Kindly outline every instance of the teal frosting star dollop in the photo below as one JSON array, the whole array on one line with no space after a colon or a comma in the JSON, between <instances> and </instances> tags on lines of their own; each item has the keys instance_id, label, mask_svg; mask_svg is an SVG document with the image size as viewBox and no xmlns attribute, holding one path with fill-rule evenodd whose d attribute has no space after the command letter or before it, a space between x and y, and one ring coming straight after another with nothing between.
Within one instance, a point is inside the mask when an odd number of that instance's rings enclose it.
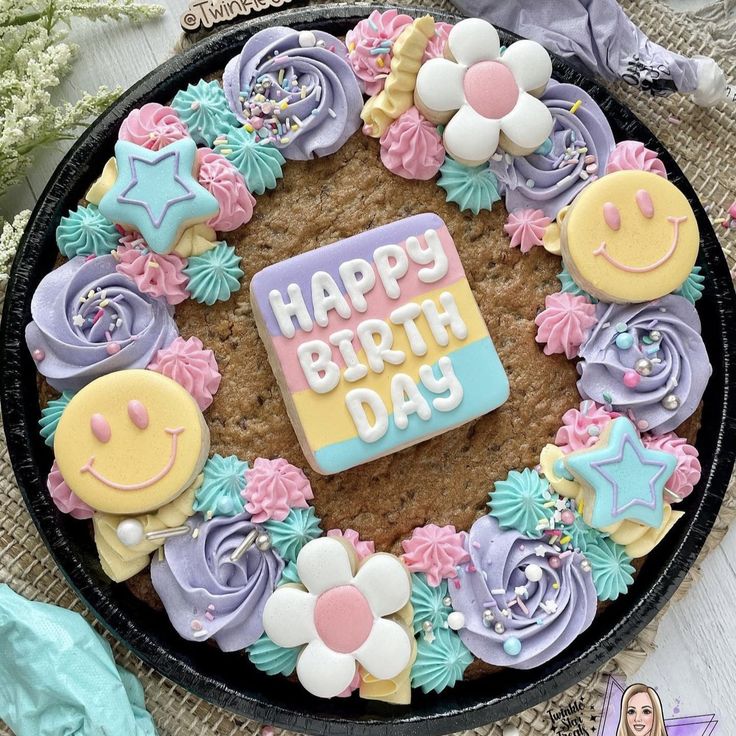
<instances>
[{"instance_id":1,"label":"teal frosting star dollop","mask_svg":"<svg viewBox=\"0 0 736 736\"><path fill-rule=\"evenodd\" d=\"M444 627L448 616L453 610L443 602L448 596L448 588L446 580L442 580L439 586L435 587L429 585L424 574L412 574L411 603L414 611L413 628L415 633L422 632L424 623L430 621L434 630Z\"/></svg>"},{"instance_id":2,"label":"teal frosting star dollop","mask_svg":"<svg viewBox=\"0 0 736 736\"><path fill-rule=\"evenodd\" d=\"M502 529L515 529L527 537L536 538L541 536L540 525L551 518L554 512L553 504L549 503L552 497L548 482L533 470L526 468L522 471L510 471L506 480L496 482L494 490L490 494L490 500L487 505L491 508L490 515L497 519Z\"/></svg>"},{"instance_id":3,"label":"teal frosting star dollop","mask_svg":"<svg viewBox=\"0 0 736 736\"><path fill-rule=\"evenodd\" d=\"M99 202L99 211L110 220L138 231L152 251L163 254L172 252L186 227L206 220L220 211L217 199L199 183L193 173L197 149L193 139L189 137L175 141L156 152L120 139L114 147L118 173L115 183Z\"/></svg>"},{"instance_id":4,"label":"teal frosting star dollop","mask_svg":"<svg viewBox=\"0 0 736 736\"><path fill-rule=\"evenodd\" d=\"M674 293L685 298L693 304L701 298L705 288L705 276L701 274L702 266L694 266L685 281Z\"/></svg>"},{"instance_id":5,"label":"teal frosting star dollop","mask_svg":"<svg viewBox=\"0 0 736 736\"><path fill-rule=\"evenodd\" d=\"M594 447L569 454L564 459L565 466L573 475L576 480L590 490L594 496L592 503L586 505L585 519L598 530L628 519L658 529L663 521L663 496L666 482L672 475L678 462L675 456L665 452L645 448L633 423L627 417L617 417L606 427L605 436Z\"/></svg>"},{"instance_id":6,"label":"teal frosting star dollop","mask_svg":"<svg viewBox=\"0 0 736 736\"><path fill-rule=\"evenodd\" d=\"M560 529L563 535L563 540L568 535L570 538L569 546L574 549L578 549L585 554L590 545L598 541L602 536L600 532L586 523L583 518L577 511L573 511L575 518L571 524L561 524Z\"/></svg>"},{"instance_id":7,"label":"teal frosting star dollop","mask_svg":"<svg viewBox=\"0 0 736 736\"><path fill-rule=\"evenodd\" d=\"M266 190L276 188L277 179L283 178L282 167L285 163L285 159L279 150L269 143L263 143L255 133L249 133L243 128L230 128L227 133L218 137L215 141L215 151L229 160L242 173L249 191L255 194L263 194Z\"/></svg>"},{"instance_id":8,"label":"teal frosting star dollop","mask_svg":"<svg viewBox=\"0 0 736 736\"><path fill-rule=\"evenodd\" d=\"M111 221L101 214L96 206L89 204L70 211L67 216L62 217L56 231L56 243L62 255L68 258L72 258L76 256L107 255L118 248L120 234Z\"/></svg>"},{"instance_id":9,"label":"teal frosting star dollop","mask_svg":"<svg viewBox=\"0 0 736 736\"><path fill-rule=\"evenodd\" d=\"M257 669L269 675L277 675L290 676L295 670L301 647L288 648L277 646L265 633L247 649L249 659Z\"/></svg>"},{"instance_id":10,"label":"teal frosting star dollop","mask_svg":"<svg viewBox=\"0 0 736 736\"><path fill-rule=\"evenodd\" d=\"M575 296L585 296L593 303L597 303L598 300L582 289L574 280L565 266L562 270L556 277L561 285L560 291L564 293L569 293Z\"/></svg>"},{"instance_id":11,"label":"teal frosting star dollop","mask_svg":"<svg viewBox=\"0 0 736 736\"><path fill-rule=\"evenodd\" d=\"M434 638L430 641L423 637L419 637L417 645L417 656L411 670L411 687L420 688L425 694L431 691L438 693L449 687L454 686L463 676L464 671L472 661L473 657L458 635L449 629L439 628L434 633Z\"/></svg>"},{"instance_id":12,"label":"teal frosting star dollop","mask_svg":"<svg viewBox=\"0 0 736 736\"><path fill-rule=\"evenodd\" d=\"M264 525L271 538L271 543L281 557L286 561L296 562L296 558L303 547L310 541L321 535L320 520L316 515L313 507L307 508L292 508L289 513L283 521L268 520Z\"/></svg>"},{"instance_id":13,"label":"teal frosting star dollop","mask_svg":"<svg viewBox=\"0 0 736 736\"><path fill-rule=\"evenodd\" d=\"M457 203L462 211L469 209L476 215L483 209L490 211L493 203L500 200L498 181L495 175L486 164L474 167L469 167L459 163L447 156L440 170L440 177L437 184L446 191L446 201Z\"/></svg>"},{"instance_id":14,"label":"teal frosting star dollop","mask_svg":"<svg viewBox=\"0 0 736 736\"><path fill-rule=\"evenodd\" d=\"M249 467L248 463L240 460L235 456L224 457L216 454L207 460L203 470L203 480L196 492L193 508L195 512L203 513L209 518L216 516L236 516L242 512L245 504L244 499L241 495L246 486L245 472Z\"/></svg>"},{"instance_id":15,"label":"teal frosting star dollop","mask_svg":"<svg viewBox=\"0 0 736 736\"><path fill-rule=\"evenodd\" d=\"M40 434L47 446L53 447L55 432L62 414L64 410L73 396L75 392L68 391L64 391L59 398L50 400L47 405L41 412L41 417L39 420Z\"/></svg>"},{"instance_id":16,"label":"teal frosting star dollop","mask_svg":"<svg viewBox=\"0 0 736 736\"><path fill-rule=\"evenodd\" d=\"M585 554L591 566L591 571L598 598L603 601L615 600L621 595L625 594L632 583L634 568L623 546L617 544L607 537L600 536L597 540L588 545Z\"/></svg>"},{"instance_id":17,"label":"teal frosting star dollop","mask_svg":"<svg viewBox=\"0 0 736 736\"><path fill-rule=\"evenodd\" d=\"M211 306L218 301L226 301L232 293L240 290L240 279L245 275L240 267L241 257L236 255L234 248L221 241L213 248L197 256L190 257L186 267L182 270L189 278L187 289L195 301Z\"/></svg>"},{"instance_id":18,"label":"teal frosting star dollop","mask_svg":"<svg viewBox=\"0 0 736 736\"><path fill-rule=\"evenodd\" d=\"M285 566L280 579L278 585L293 584L300 584L301 582L296 566L295 562L288 562Z\"/></svg>"},{"instance_id":19,"label":"teal frosting star dollop","mask_svg":"<svg viewBox=\"0 0 736 736\"><path fill-rule=\"evenodd\" d=\"M237 119L229 108L223 89L216 81L199 80L196 85L189 84L186 89L178 91L171 104L181 119L186 125L192 138L199 144L206 146L211 146L217 136L232 127L238 125Z\"/></svg>"}]
</instances>

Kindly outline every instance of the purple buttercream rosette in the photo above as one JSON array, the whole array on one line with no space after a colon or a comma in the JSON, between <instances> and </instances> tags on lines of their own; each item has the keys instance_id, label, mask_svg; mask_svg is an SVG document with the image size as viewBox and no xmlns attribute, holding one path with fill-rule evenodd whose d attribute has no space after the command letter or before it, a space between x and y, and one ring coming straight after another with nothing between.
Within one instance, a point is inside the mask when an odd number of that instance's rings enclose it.
<instances>
[{"instance_id":1,"label":"purple buttercream rosette","mask_svg":"<svg viewBox=\"0 0 736 736\"><path fill-rule=\"evenodd\" d=\"M596 612L597 596L590 569L584 570L584 558L579 552L569 551L560 553L544 542L527 538L515 530L502 531L495 518L486 514L473 524L466 544L471 557L470 564L459 566L457 584L449 586L453 609L464 614L464 627L458 632L463 642L476 657L492 665L522 669L531 669L555 657L592 623Z\"/></svg>"},{"instance_id":2,"label":"purple buttercream rosette","mask_svg":"<svg viewBox=\"0 0 736 736\"><path fill-rule=\"evenodd\" d=\"M554 122L551 150L545 153L534 153L525 157L514 157L499 153L490 163L490 168L496 175L505 193L505 204L509 212L526 208L541 209L546 216L554 219L562 208L570 203L587 184L604 174L609 156L615 146L615 141L609 124L602 110L586 92L577 86L551 80L541 98L551 112ZM578 99L582 102L574 114L571 109Z\"/></svg>"},{"instance_id":3,"label":"purple buttercream rosette","mask_svg":"<svg viewBox=\"0 0 736 736\"><path fill-rule=\"evenodd\" d=\"M249 514L244 513L233 517L219 516L207 521L200 515L193 516L191 522L200 531L196 538L189 534L170 538L165 542L163 562L155 557L151 565L151 579L173 626L185 640L204 641L211 638L226 652L244 650L263 635L263 610L281 577L285 563L272 548L262 552L254 543L236 562L230 558L249 533L260 528L251 522Z\"/></svg>"},{"instance_id":4,"label":"purple buttercream rosette","mask_svg":"<svg viewBox=\"0 0 736 736\"><path fill-rule=\"evenodd\" d=\"M287 159L304 160L331 154L338 150L361 125L360 114L363 104L362 96L357 80L349 63L347 49L339 39L322 31L298 32L285 27L274 27L258 32L246 42L241 53L228 62L223 75L223 87L230 107L241 123L252 119L251 112L255 109L257 120L278 120L279 133L263 137L272 127L267 123L257 130L257 134L277 147Z\"/></svg>"},{"instance_id":5,"label":"purple buttercream rosette","mask_svg":"<svg viewBox=\"0 0 736 736\"><path fill-rule=\"evenodd\" d=\"M131 280L116 271L117 262L112 255L89 258L78 256L50 272L40 283L31 301L32 322L26 327L26 341L40 372L54 389L76 391L96 378L114 371L146 367L158 350L166 346L178 336L178 330L173 319L173 310L164 300L140 292Z\"/></svg>"},{"instance_id":6,"label":"purple buttercream rosette","mask_svg":"<svg viewBox=\"0 0 736 736\"><path fill-rule=\"evenodd\" d=\"M706 349L700 334L701 328L699 317L693 305L684 297L669 295L653 302L627 305L599 303L596 308L597 324L580 350L578 388L583 398L593 400L630 416L640 430L660 434L674 430L697 409L711 374L711 369ZM616 340L622 330L633 336L633 345L625 349L617 346ZM636 385L628 387L623 378L627 373L635 379Z\"/></svg>"}]
</instances>

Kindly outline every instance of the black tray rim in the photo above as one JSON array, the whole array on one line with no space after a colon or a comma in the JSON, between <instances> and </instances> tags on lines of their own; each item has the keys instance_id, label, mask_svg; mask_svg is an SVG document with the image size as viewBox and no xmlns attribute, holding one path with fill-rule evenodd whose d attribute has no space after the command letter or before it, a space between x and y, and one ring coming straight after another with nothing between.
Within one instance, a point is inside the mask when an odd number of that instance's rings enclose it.
<instances>
[{"instance_id":1,"label":"black tray rim","mask_svg":"<svg viewBox=\"0 0 736 736\"><path fill-rule=\"evenodd\" d=\"M25 348L23 336L40 257L53 246L53 232L63 211L101 167L100 148L114 140L118 125L131 109L147 101L165 102L182 85L222 65L211 60L236 53L249 36L267 26L286 25L299 29L353 24L370 10L393 7L414 17L429 12L438 20L456 23L462 16L433 9L395 5L338 4L284 10L226 27L155 69L129 89L84 132L59 165L38 200L17 253L7 290L0 334L0 398L9 453L19 486L35 525L68 583L93 615L114 636L151 667L194 694L238 714L288 729L332 736L442 734L504 719L552 696L583 679L629 643L666 603L697 557L716 518L736 459L736 397L733 367L736 356L736 297L725 259L710 222L688 181L650 130L603 88L555 58L555 76L583 87L607 112L626 120L621 128L659 153L672 179L694 205L701 233L701 261L706 270L721 342L711 359L720 384L719 406L713 407L707 429L714 451L714 459L689 503L687 522L670 548L656 553L657 559L664 558L656 579L642 591L604 636L592 642L584 634L556 660L559 665L538 667L531 679L518 670L510 672L506 692L480 694L474 685L470 698L455 688L433 698L421 697L408 708L352 699L325 702L291 689L285 696L264 693L262 674L252 683L233 684L203 662L204 658L167 647L168 632L156 631L122 611L114 596L98 586L83 564L45 490L38 459L45 452L39 441L36 422L39 414L34 366Z\"/></svg>"}]
</instances>

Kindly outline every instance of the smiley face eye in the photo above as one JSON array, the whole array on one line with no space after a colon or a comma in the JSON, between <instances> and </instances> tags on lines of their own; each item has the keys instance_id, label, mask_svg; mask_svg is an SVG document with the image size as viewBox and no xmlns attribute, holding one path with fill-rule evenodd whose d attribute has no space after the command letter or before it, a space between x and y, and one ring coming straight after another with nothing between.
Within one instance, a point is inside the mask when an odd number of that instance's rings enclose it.
<instances>
[{"instance_id":1,"label":"smiley face eye","mask_svg":"<svg viewBox=\"0 0 736 736\"><path fill-rule=\"evenodd\" d=\"M103 443L107 443L111 437L111 428L108 422L102 414L96 413L91 416L90 423L92 433L96 439Z\"/></svg>"},{"instance_id":2,"label":"smiley face eye","mask_svg":"<svg viewBox=\"0 0 736 736\"><path fill-rule=\"evenodd\" d=\"M641 189L637 191L635 196L637 204L643 216L650 220L654 215L654 205L651 196L647 190Z\"/></svg>"},{"instance_id":3,"label":"smiley face eye","mask_svg":"<svg viewBox=\"0 0 736 736\"><path fill-rule=\"evenodd\" d=\"M134 425L140 429L146 429L149 423L149 416L146 408L139 400L131 400L128 404L128 415Z\"/></svg>"},{"instance_id":4,"label":"smiley face eye","mask_svg":"<svg viewBox=\"0 0 736 736\"><path fill-rule=\"evenodd\" d=\"M621 228L621 217L620 212L617 206L609 201L603 204L603 214L604 220L610 229L617 231Z\"/></svg>"}]
</instances>

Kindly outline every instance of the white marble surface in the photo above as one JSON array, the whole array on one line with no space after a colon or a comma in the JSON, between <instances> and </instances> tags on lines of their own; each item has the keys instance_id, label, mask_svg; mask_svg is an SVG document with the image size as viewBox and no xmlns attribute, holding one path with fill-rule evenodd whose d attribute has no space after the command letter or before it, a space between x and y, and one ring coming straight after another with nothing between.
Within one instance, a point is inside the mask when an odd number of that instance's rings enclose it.
<instances>
[{"instance_id":1,"label":"white marble surface","mask_svg":"<svg viewBox=\"0 0 736 736\"><path fill-rule=\"evenodd\" d=\"M657 639L657 651L648 659L637 678L656 687L661 695L667 717L679 710L680 715L715 712L721 720L716 734L736 734L736 706L734 702L734 683L736 679L736 640L734 611L736 607L736 529L732 529L721 547L706 560L701 578L692 588L686 598L672 606L662 622ZM140 26L122 24L96 25L81 22L73 28L72 37L83 49L72 75L59 90L60 96L75 99L82 91L95 89L99 84L129 86L167 58L179 34L178 16L185 5L185 0L160 0L170 9L164 17ZM63 154L62 148L39 156L26 181L0 200L0 212L7 217L23 207L31 207ZM690 10L705 5L704 0L669 0L676 10Z\"/></svg>"}]
</instances>

